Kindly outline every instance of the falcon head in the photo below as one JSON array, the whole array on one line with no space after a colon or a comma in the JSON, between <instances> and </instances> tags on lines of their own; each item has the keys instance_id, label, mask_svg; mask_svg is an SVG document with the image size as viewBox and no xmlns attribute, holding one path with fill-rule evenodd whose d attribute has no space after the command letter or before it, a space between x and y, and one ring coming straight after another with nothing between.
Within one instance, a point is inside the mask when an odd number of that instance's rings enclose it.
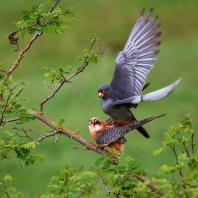
<instances>
[{"instance_id":1,"label":"falcon head","mask_svg":"<svg viewBox=\"0 0 198 198\"><path fill-rule=\"evenodd\" d=\"M98 136L97 131L98 131L102 130L103 126L103 121L96 117L92 117L94 118L90 118L90 120L88 124L88 126L90 133L93 138L94 139L96 140Z\"/></svg>"},{"instance_id":2,"label":"falcon head","mask_svg":"<svg viewBox=\"0 0 198 198\"><path fill-rule=\"evenodd\" d=\"M101 123L101 120L99 118L96 117L90 118L89 122L90 121L88 124L90 126L95 126L99 125L100 127Z\"/></svg>"},{"instance_id":3,"label":"falcon head","mask_svg":"<svg viewBox=\"0 0 198 198\"><path fill-rule=\"evenodd\" d=\"M101 85L98 89L98 93L100 98L103 98L108 97L109 98L113 90L112 89L109 85Z\"/></svg>"}]
</instances>

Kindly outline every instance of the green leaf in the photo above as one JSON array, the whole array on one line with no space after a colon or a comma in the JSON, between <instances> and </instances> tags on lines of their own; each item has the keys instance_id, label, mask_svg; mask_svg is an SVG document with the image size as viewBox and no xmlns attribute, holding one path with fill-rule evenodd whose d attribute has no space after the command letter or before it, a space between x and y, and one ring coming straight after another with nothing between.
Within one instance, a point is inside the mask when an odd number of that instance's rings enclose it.
<instances>
[{"instance_id":1,"label":"green leaf","mask_svg":"<svg viewBox=\"0 0 198 198\"><path fill-rule=\"evenodd\" d=\"M15 109L18 109L22 107L22 105L18 104L16 106L15 104Z\"/></svg>"},{"instance_id":2,"label":"green leaf","mask_svg":"<svg viewBox=\"0 0 198 198\"><path fill-rule=\"evenodd\" d=\"M44 155L38 154L36 155L31 155L31 159L32 159L38 162L42 162L44 157L42 156Z\"/></svg>"},{"instance_id":3,"label":"green leaf","mask_svg":"<svg viewBox=\"0 0 198 198\"><path fill-rule=\"evenodd\" d=\"M44 4L42 2L38 7L37 9L39 13L40 12L43 10Z\"/></svg>"},{"instance_id":4,"label":"green leaf","mask_svg":"<svg viewBox=\"0 0 198 198\"><path fill-rule=\"evenodd\" d=\"M131 182L130 184L130 181L125 181L124 183L124 187L126 187L130 186Z\"/></svg>"},{"instance_id":5,"label":"green leaf","mask_svg":"<svg viewBox=\"0 0 198 198\"><path fill-rule=\"evenodd\" d=\"M60 119L59 123L60 125L64 123L66 121L64 119Z\"/></svg>"},{"instance_id":6,"label":"green leaf","mask_svg":"<svg viewBox=\"0 0 198 198\"><path fill-rule=\"evenodd\" d=\"M126 166L124 165L120 165L115 168L117 171L125 171L126 170Z\"/></svg>"},{"instance_id":7,"label":"green leaf","mask_svg":"<svg viewBox=\"0 0 198 198\"><path fill-rule=\"evenodd\" d=\"M23 114L27 113L27 110L25 109L21 109L19 110L21 114Z\"/></svg>"},{"instance_id":8,"label":"green leaf","mask_svg":"<svg viewBox=\"0 0 198 198\"><path fill-rule=\"evenodd\" d=\"M24 155L26 155L26 156L30 154L30 149L28 149L22 148L21 150Z\"/></svg>"},{"instance_id":9,"label":"green leaf","mask_svg":"<svg viewBox=\"0 0 198 198\"><path fill-rule=\"evenodd\" d=\"M153 151L153 155L158 155L166 148L164 147L157 149Z\"/></svg>"},{"instance_id":10,"label":"green leaf","mask_svg":"<svg viewBox=\"0 0 198 198\"><path fill-rule=\"evenodd\" d=\"M7 182L11 182L12 181L12 177L9 175L7 175L2 179Z\"/></svg>"},{"instance_id":11,"label":"green leaf","mask_svg":"<svg viewBox=\"0 0 198 198\"><path fill-rule=\"evenodd\" d=\"M23 122L27 119L23 116L20 116L20 121Z\"/></svg>"},{"instance_id":12,"label":"green leaf","mask_svg":"<svg viewBox=\"0 0 198 198\"><path fill-rule=\"evenodd\" d=\"M95 161L95 165L98 166L102 164L104 160L103 158L100 158Z\"/></svg>"},{"instance_id":13,"label":"green leaf","mask_svg":"<svg viewBox=\"0 0 198 198\"><path fill-rule=\"evenodd\" d=\"M0 68L2 68L2 67L4 63L5 62L0 62Z\"/></svg>"},{"instance_id":14,"label":"green leaf","mask_svg":"<svg viewBox=\"0 0 198 198\"><path fill-rule=\"evenodd\" d=\"M26 167L30 165L30 163L27 159L27 161L25 161L25 165Z\"/></svg>"},{"instance_id":15,"label":"green leaf","mask_svg":"<svg viewBox=\"0 0 198 198\"><path fill-rule=\"evenodd\" d=\"M22 158L23 157L22 153L18 151L17 154L17 158Z\"/></svg>"},{"instance_id":16,"label":"green leaf","mask_svg":"<svg viewBox=\"0 0 198 198\"><path fill-rule=\"evenodd\" d=\"M129 164L128 162L129 170L131 170L138 169L141 165L141 163L139 161L135 160L130 160Z\"/></svg>"},{"instance_id":17,"label":"green leaf","mask_svg":"<svg viewBox=\"0 0 198 198\"><path fill-rule=\"evenodd\" d=\"M107 158L104 162L104 168L107 169L111 166L111 161L108 159Z\"/></svg>"}]
</instances>

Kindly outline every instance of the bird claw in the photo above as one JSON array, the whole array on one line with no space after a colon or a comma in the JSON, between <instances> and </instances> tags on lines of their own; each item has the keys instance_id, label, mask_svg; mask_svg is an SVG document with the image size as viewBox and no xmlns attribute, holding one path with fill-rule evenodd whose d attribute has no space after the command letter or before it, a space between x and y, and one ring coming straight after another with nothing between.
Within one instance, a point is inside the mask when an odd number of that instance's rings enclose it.
<instances>
[{"instance_id":1,"label":"bird claw","mask_svg":"<svg viewBox=\"0 0 198 198\"><path fill-rule=\"evenodd\" d=\"M97 145L96 148L98 148L104 150L105 147L108 147L106 146Z\"/></svg>"}]
</instances>

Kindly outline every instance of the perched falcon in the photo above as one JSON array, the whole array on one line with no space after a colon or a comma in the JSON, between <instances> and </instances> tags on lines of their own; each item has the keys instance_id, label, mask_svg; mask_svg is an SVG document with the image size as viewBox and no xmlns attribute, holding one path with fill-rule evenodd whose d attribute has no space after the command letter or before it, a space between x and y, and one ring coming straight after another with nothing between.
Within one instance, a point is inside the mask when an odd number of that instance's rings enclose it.
<instances>
[{"instance_id":1,"label":"perched falcon","mask_svg":"<svg viewBox=\"0 0 198 198\"><path fill-rule=\"evenodd\" d=\"M107 121L103 121L100 119L96 117L92 117L94 118L91 118L89 124L88 122L88 127L91 135L93 139L97 141L97 139L101 132L106 129L113 129L114 127L112 120L113 119L108 119ZM108 147L113 150L119 151L120 152L124 150L124 145L127 141L124 137L120 137L115 141L109 144ZM105 146L98 146L101 148L107 147Z\"/></svg>"},{"instance_id":2,"label":"perched falcon","mask_svg":"<svg viewBox=\"0 0 198 198\"><path fill-rule=\"evenodd\" d=\"M172 84L168 86L153 92L143 95L142 96L142 92L147 85L145 84L146 78L148 74L153 67L156 60L156 56L159 52L158 48L161 43L158 39L162 33L158 31L161 25L162 24L154 25L158 17L157 16L150 20L150 16L152 12L152 8L145 17L143 17L144 9L143 9L129 37L127 42L124 47L123 51L118 54L116 61L116 65L112 81L111 81L110 85L101 85L98 89L98 93L101 100L101 104L103 111L111 117L118 126L122 125L126 125L132 121L136 121L135 116L131 113L130 108L137 107L140 101L152 101L161 99L167 96L180 84L181 78ZM141 126L137 128L138 131L148 138L149 136L145 129Z\"/></svg>"},{"instance_id":3,"label":"perched falcon","mask_svg":"<svg viewBox=\"0 0 198 198\"><path fill-rule=\"evenodd\" d=\"M129 124L121 126L115 126L113 121L110 117L107 121L102 121L102 120L96 117L91 118L89 123L88 124L89 129L92 137L100 147L104 147L108 146L110 149L121 152L124 148L124 145L127 141L125 137L123 136L125 135L131 131L157 118L164 116L166 114L163 114L159 116L153 116L139 121L135 120L131 121Z\"/></svg>"}]
</instances>

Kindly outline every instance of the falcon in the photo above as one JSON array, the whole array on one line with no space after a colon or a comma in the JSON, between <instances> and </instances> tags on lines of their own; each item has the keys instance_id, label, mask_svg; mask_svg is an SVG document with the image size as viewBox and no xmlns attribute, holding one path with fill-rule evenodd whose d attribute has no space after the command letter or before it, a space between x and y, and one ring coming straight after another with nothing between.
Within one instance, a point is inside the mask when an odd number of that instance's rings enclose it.
<instances>
[{"instance_id":1,"label":"falcon","mask_svg":"<svg viewBox=\"0 0 198 198\"><path fill-rule=\"evenodd\" d=\"M110 85L101 85L98 89L98 93L101 101L101 105L103 112L109 115L113 120L115 125L119 126L128 124L132 121L136 121L136 119L130 110L132 107L136 108L139 102L144 101L153 101L161 99L169 95L181 82L181 78L176 81L168 86L144 95L141 93L148 84L145 84L147 75L151 70L153 68L156 61L156 56L159 52L158 48L162 42L158 41L161 34L159 30L161 23L154 25L158 18L158 15L150 20L153 9L151 9L145 17L143 17L144 9L143 9L131 32L123 50L119 53L116 60L116 64L114 74ZM138 131L148 138L149 136L146 130L141 126L137 128Z\"/></svg>"},{"instance_id":2,"label":"falcon","mask_svg":"<svg viewBox=\"0 0 198 198\"><path fill-rule=\"evenodd\" d=\"M155 119L161 117L165 115L166 114L163 114L159 116L153 116L139 121L135 120L131 121L129 124L121 126L114 126L112 118L110 118L106 121L102 121L102 120L96 117L91 118L89 124L88 122L88 126L90 133L90 134L95 141L96 139L96 143L100 146L99 147L103 148L107 146L111 149L115 151L119 151L120 152L124 150L124 145L127 141L125 137L124 136L131 131Z\"/></svg>"}]
</instances>

